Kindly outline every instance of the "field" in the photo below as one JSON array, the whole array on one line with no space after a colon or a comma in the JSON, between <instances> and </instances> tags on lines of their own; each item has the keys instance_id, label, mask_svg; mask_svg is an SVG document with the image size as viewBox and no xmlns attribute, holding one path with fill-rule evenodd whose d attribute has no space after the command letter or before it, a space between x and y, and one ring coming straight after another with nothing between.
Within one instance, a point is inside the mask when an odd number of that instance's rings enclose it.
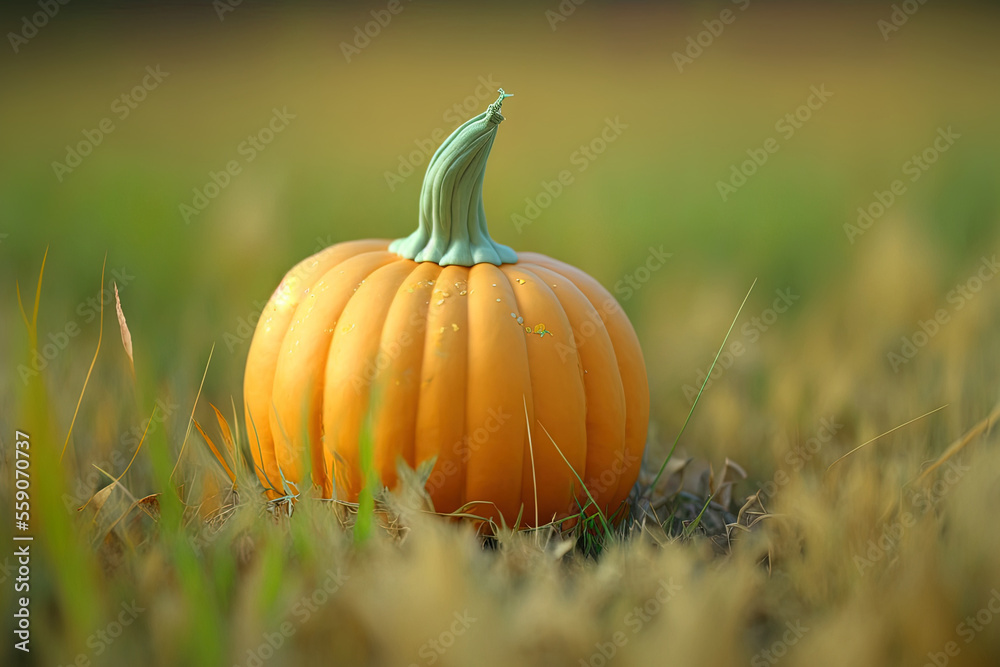
<instances>
[{"instance_id":1,"label":"field","mask_svg":"<svg viewBox=\"0 0 1000 667\"><path fill-rule=\"evenodd\" d=\"M229 4L202 6L64 7L0 58L4 138L0 171L0 508L15 514L19 460L30 469L30 529L0 520L0 590L3 664L72 665L691 665L996 665L1000 652L1000 537L993 512L1000 500L1000 262L999 13L989 5L914 3L904 22L889 3L842 6L742 2L660 6L620 3L471 6L437 3L342 6ZM510 93L484 181L491 235L516 249L540 252L582 268L617 296L643 344L652 416L640 484L649 484L666 460L666 473L612 536L588 524L482 537L473 525L421 512L416 484L381 497L374 516L303 494L294 505L267 502L252 471L242 408L243 369L253 329L266 300L292 264L330 244L360 238L396 238L412 232L427 157L455 127L487 107L501 86ZM30 654L15 647L24 595L30 596ZM5 9L2 25L16 34L38 6ZM116 288L131 340L130 360L116 313ZM27 579L17 557L30 544ZM211 448L233 468L235 485Z\"/></svg>"}]
</instances>

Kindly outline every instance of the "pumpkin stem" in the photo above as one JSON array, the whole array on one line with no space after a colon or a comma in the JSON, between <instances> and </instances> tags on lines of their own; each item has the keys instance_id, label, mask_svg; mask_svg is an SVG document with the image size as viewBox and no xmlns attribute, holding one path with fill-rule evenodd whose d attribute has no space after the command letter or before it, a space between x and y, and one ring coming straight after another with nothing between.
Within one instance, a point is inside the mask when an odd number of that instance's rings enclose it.
<instances>
[{"instance_id":1,"label":"pumpkin stem","mask_svg":"<svg viewBox=\"0 0 1000 667\"><path fill-rule=\"evenodd\" d=\"M419 223L417 230L407 237L395 240L389 246L390 251L418 262L431 261L443 266L453 265L470 266L479 263L501 264L517 262L517 255L511 248L493 241L488 234L482 191L487 159L499 125L505 118L500 112L504 98L512 96L500 88L498 100L489 105L486 111L461 125L444 141L431 158L421 189Z\"/></svg>"}]
</instances>

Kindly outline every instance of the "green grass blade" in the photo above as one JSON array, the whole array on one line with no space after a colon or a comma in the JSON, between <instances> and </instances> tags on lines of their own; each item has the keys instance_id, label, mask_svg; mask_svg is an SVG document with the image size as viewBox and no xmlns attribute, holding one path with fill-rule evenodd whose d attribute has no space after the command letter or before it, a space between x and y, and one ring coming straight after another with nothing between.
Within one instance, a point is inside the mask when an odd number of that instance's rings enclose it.
<instances>
[{"instance_id":1,"label":"green grass blade","mask_svg":"<svg viewBox=\"0 0 1000 667\"><path fill-rule=\"evenodd\" d=\"M712 373L743 309L757 281L755 278L730 326L722 343L720 346L714 359L683 424L674 441L672 446L653 481L646 490L647 498L656 486L673 454L681 437L689 422Z\"/></svg>"}]
</instances>

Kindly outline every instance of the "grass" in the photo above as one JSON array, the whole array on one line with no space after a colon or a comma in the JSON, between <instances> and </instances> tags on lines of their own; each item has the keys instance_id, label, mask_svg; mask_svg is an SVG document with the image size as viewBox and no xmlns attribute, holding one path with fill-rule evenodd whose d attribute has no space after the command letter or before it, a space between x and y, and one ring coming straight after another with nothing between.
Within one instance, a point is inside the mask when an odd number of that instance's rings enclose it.
<instances>
[{"instance_id":1,"label":"grass","mask_svg":"<svg viewBox=\"0 0 1000 667\"><path fill-rule=\"evenodd\" d=\"M991 618L990 597L1000 584L989 520L996 497L998 416L973 367L997 368L998 349L983 321L996 322L1000 298L985 294L968 317L956 320L905 385L897 385L879 418L860 406L836 418L845 423L807 462L788 459L809 438L773 435L742 461L772 472L755 480L725 473L689 452L690 436L665 447L652 437L631 513L612 534L585 503L575 521L519 534L500 528L486 541L469 524L430 516L413 501L425 470L394 495L374 494L369 509L302 498L294 505L268 502L250 468L243 424L233 425L191 388L198 412L215 421L206 429L185 412L166 430L150 420L132 460L97 484L99 501L67 514L64 498L70 486L53 448L41 446L53 429L32 429L36 549L32 590L37 664L66 664L79 654L111 664L246 664L315 661L320 655L376 664L440 663L590 661L612 650L623 663L651 662L666 654L685 664L735 664L781 654L783 663L917 664L955 641L969 665L999 649L988 623L971 635L967 617ZM826 308L809 314L800 326L826 335L776 334L809 341L802 358L778 354L767 359L775 378L788 374L799 383L812 371L801 359L829 359L836 347L849 373L861 373L875 328L852 330L845 341L834 325L844 314ZM703 392L709 401L692 414L691 426L720 417L720 403L749 423L756 405L731 405L722 382ZM55 393L38 383L26 392L19 415L38 428L51 422ZM914 417L903 412L927 399L922 374L950 388L948 405ZM101 386L89 384L77 433L112 416L86 417L95 408L117 413L120 403L96 401ZM65 459L76 467L102 458L97 441L76 435ZM106 345L92 373L108 384L109 365L131 383L129 365L113 363L124 350ZM143 365L137 362L134 419L151 412ZM762 414L795 413L776 382ZM112 643L103 641L132 601L141 611ZM826 405L840 391L831 375L825 392L809 397L812 405ZM969 364L956 385L938 374L962 360ZM188 421L205 437L186 437ZM76 403L72 386L62 393Z\"/></svg>"},{"instance_id":2,"label":"grass","mask_svg":"<svg viewBox=\"0 0 1000 667\"><path fill-rule=\"evenodd\" d=\"M843 665L993 664L1000 651L1000 537L997 533L1000 282L989 280L959 307L948 298L998 246L997 95L987 54L996 54L994 14L924 7L889 44L862 37L877 17L863 8L821 15L754 6L682 77L672 69L669 53L710 16L671 10L639 26L625 14L586 3L553 35L538 15L496 17L488 36L450 30L438 7L414 3L357 63L331 69L332 84L317 85L315 63L328 62L330 37L348 31L356 15L326 14L266 24L245 6L219 26L179 21L168 40L137 18L126 44L114 27L53 21L15 62L1 64L13 98L38 102L0 111L12 134L0 172L0 344L10 374L0 385L0 507L14 507L15 430L31 434L32 665L520 664ZM570 260L612 288L661 244L675 256L623 301L642 342L650 378L653 414L644 466L627 515L604 516L583 499L576 516L524 533L498 526L485 538L472 521L430 515L420 488L431 470L401 471L402 487L389 495L368 484L363 503L324 502L280 479L269 481L282 497L268 502L252 469L239 383L254 312L285 270L321 242L408 233L420 185L416 176L389 194L382 175L414 141L442 125L441 112L491 70L514 92L487 176L487 207L496 239ZM48 165L146 65L160 60L172 76L62 184ZM729 201L721 204L712 184L820 79L836 96ZM188 227L180 221L176 206L232 155L240 140L286 102L300 117ZM949 122L964 135L878 223L851 245L841 227ZM610 115L632 126L520 235L508 223ZM134 368L115 336L111 304L94 293L116 281L134 344ZM888 361L941 308L950 317L904 364ZM15 609L15 558L0 550L0 605ZM24 382L18 369L48 344L59 351ZM766 311L784 288L801 297L772 323ZM51 65L66 38L93 46ZM732 307L753 276L760 276L734 322ZM420 41L440 29L440 54L424 53ZM0 544L12 545L11 523L3 521ZM23 660L5 641L3 664ZM255 47L285 44L280 56Z\"/></svg>"}]
</instances>

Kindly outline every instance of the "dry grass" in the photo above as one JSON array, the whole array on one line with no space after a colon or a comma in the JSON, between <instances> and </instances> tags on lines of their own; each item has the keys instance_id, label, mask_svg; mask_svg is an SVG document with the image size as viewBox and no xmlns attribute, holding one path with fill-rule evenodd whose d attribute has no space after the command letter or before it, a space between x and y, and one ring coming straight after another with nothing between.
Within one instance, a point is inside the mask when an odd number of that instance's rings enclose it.
<instances>
[{"instance_id":1,"label":"dry grass","mask_svg":"<svg viewBox=\"0 0 1000 667\"><path fill-rule=\"evenodd\" d=\"M1000 492L996 400L998 292L981 291L897 376L884 360L897 333L936 304L933 286L884 295L868 275L897 276L907 267L874 238L853 282L772 335L710 387L651 497L641 500L613 539L604 537L593 523L561 532L557 527L484 539L471 524L432 515L417 482L379 499L368 539L353 539L357 506L314 500L305 489L297 502L266 503L246 462L250 459L220 411L201 400L195 412L206 416L178 461L181 438L168 437L153 415L127 476L118 465L88 490L102 490L66 523L64 505L82 506L54 458L35 452L37 557L32 591L37 664L70 664L79 654L94 664L443 664L649 664L922 665L933 658L963 665L992 664L1000 648L999 535L991 529ZM67 455L67 470L83 471L109 457L99 426L127 411L91 385L87 404L97 417L82 419ZM652 437L640 484L651 483L669 446ZM24 415L41 423L58 391L26 400ZM132 601L142 610L115 640L105 643L100 632L112 632ZM914 251L920 244L897 228L881 243ZM948 407L915 421L838 460L857 446L944 403ZM187 431L186 406L168 424L178 437ZM766 386L747 390L757 367L768 369ZM132 372L126 363L97 375ZM12 490L5 474L0 493L7 500ZM135 409L147 404L136 389Z\"/></svg>"},{"instance_id":2,"label":"dry grass","mask_svg":"<svg viewBox=\"0 0 1000 667\"><path fill-rule=\"evenodd\" d=\"M537 7L462 8L416 1L357 63L345 64L337 47L371 7L281 13L244 4L221 24L206 4L165 26L161 13L139 13L129 22L67 6L21 54L0 63L11 102L0 111L9 135L1 168L0 345L11 376L0 385L0 508L13 508L14 429L32 434L32 654L12 650L13 617L5 610L0 664L76 665L659 665L995 665L1000 663L1000 536L994 528L1000 491L996 406L1000 398L1000 281L993 280L960 307L946 296L997 249L996 12L929 2L887 43L874 26L891 4L852 7L755 3L683 76L670 56L720 8L585 3L554 33ZM610 287L661 243L676 257L625 304L643 342L655 414L641 483L652 483L691 407L685 389L711 361L750 281L760 278L733 333L745 352L720 366L650 497L636 499L622 530L609 539L595 522L484 539L473 524L430 515L416 483L378 499L371 510L311 498L267 504L250 469L238 381L248 341L222 348L288 266L321 243L410 231L420 177L390 193L383 177L419 139L446 125L442 113L492 75L517 94L486 181L491 229L500 240L572 261ZM260 126L276 104L300 114L293 127L188 226L176 208ZM713 187L814 85L828 84L837 96L724 206ZM964 138L854 245L840 227L900 173L901 163L951 123ZM618 116L632 128L522 235L510 221L604 121ZM107 104L158 62L172 74L64 183L54 178L49 164L110 112ZM47 345L71 323L78 331L49 365L24 384L14 369L33 340ZM895 372L887 356L941 308L951 319ZM0 537L0 609L14 609L16 573L8 519ZM752 341L741 329L788 287L802 298ZM122 301L95 323L90 309L104 253ZM46 287L36 308L32 276L50 242ZM29 334L24 336L11 287L16 278Z\"/></svg>"}]
</instances>

